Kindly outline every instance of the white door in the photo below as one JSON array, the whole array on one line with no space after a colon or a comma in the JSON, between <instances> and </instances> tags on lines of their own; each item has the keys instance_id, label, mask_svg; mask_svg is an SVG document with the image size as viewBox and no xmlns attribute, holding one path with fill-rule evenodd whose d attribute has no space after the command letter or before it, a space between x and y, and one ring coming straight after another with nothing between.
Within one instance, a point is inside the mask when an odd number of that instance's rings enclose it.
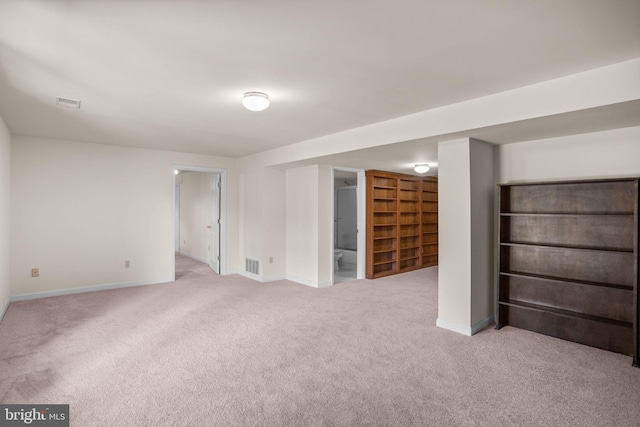
<instances>
[{"instance_id":1,"label":"white door","mask_svg":"<svg viewBox=\"0 0 640 427\"><path fill-rule=\"evenodd\" d=\"M212 173L210 181L210 225L208 226L210 233L210 258L209 263L212 270L219 274L220 272L220 173Z\"/></svg>"}]
</instances>

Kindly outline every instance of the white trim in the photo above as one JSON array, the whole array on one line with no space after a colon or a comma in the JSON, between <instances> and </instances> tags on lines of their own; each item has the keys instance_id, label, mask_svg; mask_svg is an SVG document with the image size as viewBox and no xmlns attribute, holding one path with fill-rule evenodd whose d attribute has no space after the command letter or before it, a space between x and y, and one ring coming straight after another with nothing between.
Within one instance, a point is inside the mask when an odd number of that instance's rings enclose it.
<instances>
[{"instance_id":1,"label":"white trim","mask_svg":"<svg viewBox=\"0 0 640 427\"><path fill-rule=\"evenodd\" d=\"M189 254L182 252L178 252L178 254L206 264L209 265L209 261L203 258L198 257L194 255Z\"/></svg>"},{"instance_id":2,"label":"white trim","mask_svg":"<svg viewBox=\"0 0 640 427\"><path fill-rule=\"evenodd\" d=\"M495 317L493 314L471 326L471 335L474 335L484 329L490 325L495 322Z\"/></svg>"},{"instance_id":3,"label":"white trim","mask_svg":"<svg viewBox=\"0 0 640 427\"><path fill-rule=\"evenodd\" d=\"M346 167L332 166L331 181L331 187L333 195L331 199L331 225L331 235L332 249L330 258L331 262L331 283L334 283L333 254L335 239L335 182L335 170L350 172L355 173L357 177L356 182L357 214L357 228L358 232L357 239L357 258L356 279L361 279L365 278L366 253L366 178L364 169L350 168ZM326 285L320 285L317 287L323 287Z\"/></svg>"},{"instance_id":4,"label":"white trim","mask_svg":"<svg viewBox=\"0 0 640 427\"><path fill-rule=\"evenodd\" d=\"M357 223L358 230L357 243L357 270L356 279L365 279L366 255L366 178L365 171L362 169L357 172L357 196L358 200L357 209L358 214Z\"/></svg>"},{"instance_id":5,"label":"white trim","mask_svg":"<svg viewBox=\"0 0 640 427\"><path fill-rule=\"evenodd\" d=\"M286 280L286 277L284 275L280 275L265 277L252 273L244 271L240 272L236 272L236 274L238 274L242 276L261 283L265 283L283 280Z\"/></svg>"},{"instance_id":6,"label":"white trim","mask_svg":"<svg viewBox=\"0 0 640 427\"><path fill-rule=\"evenodd\" d=\"M9 307L11 300L11 298L8 298L4 306L0 311L0 322L1 322Z\"/></svg>"},{"instance_id":7,"label":"white trim","mask_svg":"<svg viewBox=\"0 0 640 427\"><path fill-rule=\"evenodd\" d=\"M456 323L445 320L438 318L436 322L436 326L445 329L462 334L467 336L471 336L482 330L494 322L494 315L491 315L480 321L471 326L460 325Z\"/></svg>"},{"instance_id":8,"label":"white trim","mask_svg":"<svg viewBox=\"0 0 640 427\"><path fill-rule=\"evenodd\" d=\"M286 276L284 275L277 275L273 276L263 277L262 280L263 283L279 281L286 280Z\"/></svg>"},{"instance_id":9,"label":"white trim","mask_svg":"<svg viewBox=\"0 0 640 427\"><path fill-rule=\"evenodd\" d=\"M436 326L445 329L467 336L471 336L471 327L462 325L452 322L448 321L438 318L436 322Z\"/></svg>"},{"instance_id":10,"label":"white trim","mask_svg":"<svg viewBox=\"0 0 640 427\"><path fill-rule=\"evenodd\" d=\"M262 277L256 274L247 272L246 271L242 271L238 273L238 274L242 276L262 283Z\"/></svg>"},{"instance_id":11,"label":"white trim","mask_svg":"<svg viewBox=\"0 0 640 427\"><path fill-rule=\"evenodd\" d=\"M15 295L10 298L11 302L30 300L51 297L99 291L133 287L166 283L174 282L174 279L163 279L138 281L113 283L111 284L95 285L82 287L61 289L57 290L37 292L25 294Z\"/></svg>"},{"instance_id":12,"label":"white trim","mask_svg":"<svg viewBox=\"0 0 640 427\"><path fill-rule=\"evenodd\" d=\"M333 285L333 281L320 282L316 282L294 276L290 275L279 275L267 277L262 278L264 277L244 271L242 272L236 273L249 279L257 281L261 283L267 283L277 281L285 280L311 287L315 288L319 288L328 287Z\"/></svg>"},{"instance_id":13,"label":"white trim","mask_svg":"<svg viewBox=\"0 0 640 427\"><path fill-rule=\"evenodd\" d=\"M316 282L305 279L290 275L286 275L285 279L296 283L315 288L319 288L328 287L333 285L333 278L331 281L321 282ZM332 259L333 261L333 256Z\"/></svg>"}]
</instances>

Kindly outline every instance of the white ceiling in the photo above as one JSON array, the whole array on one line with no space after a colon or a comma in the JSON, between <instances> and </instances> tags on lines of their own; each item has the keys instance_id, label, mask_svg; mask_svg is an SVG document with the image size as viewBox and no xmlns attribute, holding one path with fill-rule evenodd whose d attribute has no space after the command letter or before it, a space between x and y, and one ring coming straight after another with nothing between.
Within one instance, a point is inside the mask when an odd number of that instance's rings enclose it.
<instances>
[{"instance_id":1,"label":"white ceiling","mask_svg":"<svg viewBox=\"0 0 640 427\"><path fill-rule=\"evenodd\" d=\"M477 1L459 0L333 1L271 0L267 1L137 0L118 1L0 0L0 112L11 133L235 157L242 156L389 119L640 57L640 0L595 0ZM265 91L271 96L272 106L261 114L244 110L239 101L245 91ZM55 96L82 100L80 111L55 107Z\"/></svg>"}]
</instances>

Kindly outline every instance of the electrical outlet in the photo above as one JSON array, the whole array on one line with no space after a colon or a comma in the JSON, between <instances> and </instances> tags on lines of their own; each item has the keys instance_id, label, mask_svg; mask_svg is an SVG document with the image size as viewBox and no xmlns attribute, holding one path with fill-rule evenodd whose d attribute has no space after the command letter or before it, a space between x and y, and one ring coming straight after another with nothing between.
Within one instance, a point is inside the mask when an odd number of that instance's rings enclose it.
<instances>
[{"instance_id":1,"label":"electrical outlet","mask_svg":"<svg viewBox=\"0 0 640 427\"><path fill-rule=\"evenodd\" d=\"M124 265L125 268L130 268L130 262L129 260L125 260Z\"/></svg>"},{"instance_id":2,"label":"electrical outlet","mask_svg":"<svg viewBox=\"0 0 640 427\"><path fill-rule=\"evenodd\" d=\"M270 257L269 259L269 263L272 264L273 262L273 257Z\"/></svg>"},{"instance_id":3,"label":"electrical outlet","mask_svg":"<svg viewBox=\"0 0 640 427\"><path fill-rule=\"evenodd\" d=\"M31 276L34 277L39 277L39 268L32 268L31 272Z\"/></svg>"}]
</instances>

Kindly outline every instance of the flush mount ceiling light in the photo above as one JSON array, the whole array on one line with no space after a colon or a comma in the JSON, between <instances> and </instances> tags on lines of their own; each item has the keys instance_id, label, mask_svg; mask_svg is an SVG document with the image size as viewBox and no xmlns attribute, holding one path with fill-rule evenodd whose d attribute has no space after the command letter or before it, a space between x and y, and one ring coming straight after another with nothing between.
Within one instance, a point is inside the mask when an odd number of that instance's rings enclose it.
<instances>
[{"instance_id":1,"label":"flush mount ceiling light","mask_svg":"<svg viewBox=\"0 0 640 427\"><path fill-rule=\"evenodd\" d=\"M67 108L76 109L80 109L80 107L81 101L67 98L60 97L56 97L56 105L60 107Z\"/></svg>"},{"instance_id":2,"label":"flush mount ceiling light","mask_svg":"<svg viewBox=\"0 0 640 427\"><path fill-rule=\"evenodd\" d=\"M251 111L262 111L269 107L270 104L269 97L267 94L260 92L246 92L243 97L242 103L244 107Z\"/></svg>"},{"instance_id":3,"label":"flush mount ceiling light","mask_svg":"<svg viewBox=\"0 0 640 427\"><path fill-rule=\"evenodd\" d=\"M416 173L420 173L420 174L428 172L430 168L428 164L417 164L414 166L414 170Z\"/></svg>"}]
</instances>

